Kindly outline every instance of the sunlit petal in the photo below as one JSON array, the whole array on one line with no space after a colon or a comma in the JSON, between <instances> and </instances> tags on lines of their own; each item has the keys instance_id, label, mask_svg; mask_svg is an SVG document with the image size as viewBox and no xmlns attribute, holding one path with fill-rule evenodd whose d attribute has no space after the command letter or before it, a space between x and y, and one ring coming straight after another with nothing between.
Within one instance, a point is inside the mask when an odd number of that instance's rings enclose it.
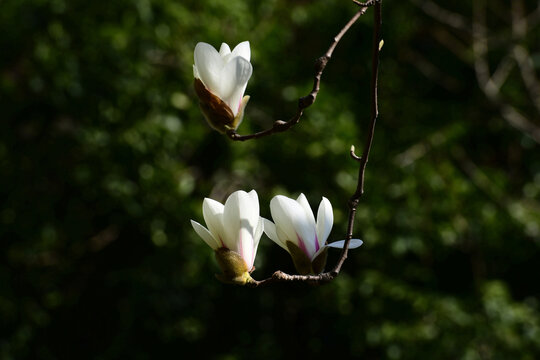
<instances>
[{"instance_id":1,"label":"sunlit petal","mask_svg":"<svg viewBox=\"0 0 540 360\"><path fill-rule=\"evenodd\" d=\"M240 104L238 112L236 115L234 124L235 128L239 128L238 127L241 123L243 119L244 114L244 110L251 96L247 95L243 97Z\"/></svg>"},{"instance_id":2,"label":"sunlit petal","mask_svg":"<svg viewBox=\"0 0 540 360\"><path fill-rule=\"evenodd\" d=\"M232 56L240 56L244 58L245 60L250 61L250 58L251 54L249 41L245 41L240 43L234 48L232 52Z\"/></svg>"},{"instance_id":3,"label":"sunlit petal","mask_svg":"<svg viewBox=\"0 0 540 360\"><path fill-rule=\"evenodd\" d=\"M327 198L323 197L318 208L316 230L320 248L323 247L330 233L333 226L333 211L332 206L330 202Z\"/></svg>"},{"instance_id":4,"label":"sunlit petal","mask_svg":"<svg viewBox=\"0 0 540 360\"><path fill-rule=\"evenodd\" d=\"M315 229L311 224L305 213L304 208L296 201L283 196L279 195L273 198L270 205L272 217L276 224L285 234L288 240L292 242L305 251L307 256L310 257L316 252L314 240L315 238Z\"/></svg>"},{"instance_id":5,"label":"sunlit petal","mask_svg":"<svg viewBox=\"0 0 540 360\"><path fill-rule=\"evenodd\" d=\"M235 116L238 114L242 98L248 81L252 74L253 70L252 66L248 61L241 57L236 57L226 64L223 69L221 76L221 80L220 84L219 93L222 100L227 103Z\"/></svg>"},{"instance_id":6,"label":"sunlit petal","mask_svg":"<svg viewBox=\"0 0 540 360\"><path fill-rule=\"evenodd\" d=\"M293 200L281 195L277 195L270 201L270 208L272 217L276 225L286 237L282 240L288 240L298 245L296 230L293 223L295 219L302 216L303 211L298 214L294 214L294 209L299 205Z\"/></svg>"},{"instance_id":7,"label":"sunlit petal","mask_svg":"<svg viewBox=\"0 0 540 360\"><path fill-rule=\"evenodd\" d=\"M301 193L297 199L297 202L301 205L304 210L307 220L312 227L315 228L316 224L314 215L312 210L307 199L303 193Z\"/></svg>"},{"instance_id":8,"label":"sunlit petal","mask_svg":"<svg viewBox=\"0 0 540 360\"><path fill-rule=\"evenodd\" d=\"M274 223L269 220L265 219L264 220L264 231L267 236L278 245L284 249L288 251L288 249L286 246L285 242L281 240L279 236L278 237L277 229Z\"/></svg>"},{"instance_id":9,"label":"sunlit petal","mask_svg":"<svg viewBox=\"0 0 540 360\"><path fill-rule=\"evenodd\" d=\"M197 222L193 220L191 220L192 227L193 227L195 231L211 248L215 250L219 248L220 246L218 242L212 235L209 230Z\"/></svg>"},{"instance_id":10,"label":"sunlit petal","mask_svg":"<svg viewBox=\"0 0 540 360\"><path fill-rule=\"evenodd\" d=\"M249 231L246 227L242 227L239 232L239 235L236 244L236 250L242 257L248 266L249 270L253 264L252 260L254 259L254 244L253 233Z\"/></svg>"},{"instance_id":11,"label":"sunlit petal","mask_svg":"<svg viewBox=\"0 0 540 360\"><path fill-rule=\"evenodd\" d=\"M198 72L199 77L206 87L217 95L220 96L219 92L221 80L221 76L224 65L223 59L213 46L203 42L200 42L195 46L194 57L195 66Z\"/></svg>"},{"instance_id":12,"label":"sunlit petal","mask_svg":"<svg viewBox=\"0 0 540 360\"><path fill-rule=\"evenodd\" d=\"M222 43L220 47L219 54L219 55L223 57L231 53L231 50L228 44L224 43Z\"/></svg>"},{"instance_id":13,"label":"sunlit petal","mask_svg":"<svg viewBox=\"0 0 540 360\"><path fill-rule=\"evenodd\" d=\"M258 195L256 191L255 190L251 190L251 191L247 193L250 198L252 203L255 207L256 204L257 209L259 208L259 204Z\"/></svg>"},{"instance_id":14,"label":"sunlit petal","mask_svg":"<svg viewBox=\"0 0 540 360\"><path fill-rule=\"evenodd\" d=\"M249 251L244 248L247 247L253 248L253 235L258 224L259 220L259 205L257 196L250 195L244 191L237 191L230 195L225 204L224 209L223 223L226 236L226 241L231 250L237 250L241 255L246 254L244 251Z\"/></svg>"},{"instance_id":15,"label":"sunlit petal","mask_svg":"<svg viewBox=\"0 0 540 360\"><path fill-rule=\"evenodd\" d=\"M203 216L205 220L207 226L210 231L219 242L221 235L223 232L223 218L224 206L219 202L209 198L205 198L203 202Z\"/></svg>"},{"instance_id":16,"label":"sunlit petal","mask_svg":"<svg viewBox=\"0 0 540 360\"><path fill-rule=\"evenodd\" d=\"M255 259L260 239L264 231L265 221L266 219L259 217L259 221L256 229L254 234L253 235L253 253L251 261L251 264L247 264L250 265L250 269L252 267Z\"/></svg>"}]
</instances>

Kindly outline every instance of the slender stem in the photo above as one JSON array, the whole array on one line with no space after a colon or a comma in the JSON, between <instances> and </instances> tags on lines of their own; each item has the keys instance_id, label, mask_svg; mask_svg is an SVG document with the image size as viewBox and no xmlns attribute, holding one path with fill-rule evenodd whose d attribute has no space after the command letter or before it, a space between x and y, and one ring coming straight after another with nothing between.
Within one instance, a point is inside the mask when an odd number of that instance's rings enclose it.
<instances>
[{"instance_id":1,"label":"slender stem","mask_svg":"<svg viewBox=\"0 0 540 360\"><path fill-rule=\"evenodd\" d=\"M362 156L358 160L360 164L359 169L356 191L349 200L349 211L347 233L345 244L340 257L336 265L333 270L333 272L339 273L344 262L347 257L349 243L352 238L356 211L359 201L364 192L364 187L365 171L369 157L370 152L373 141L376 122L378 117L378 76L379 58L381 47L381 35L380 35L382 23L381 8L381 1L374 4L374 28L372 50L372 66L371 89L371 119L366 143L365 143Z\"/></svg>"},{"instance_id":2,"label":"slender stem","mask_svg":"<svg viewBox=\"0 0 540 360\"><path fill-rule=\"evenodd\" d=\"M315 71L313 87L310 93L298 100L298 106L296 114L292 118L287 121L280 120L276 120L271 128L253 134L245 135L240 135L234 130L227 133L230 139L237 141L244 141L259 138L288 130L299 122L303 114L305 109L312 105L315 101L320 89L320 85L322 74L336 47L339 42L345 34L360 17L367 11L368 7L364 6L353 16L334 38L330 46L324 55L318 58L315 62Z\"/></svg>"},{"instance_id":3,"label":"slender stem","mask_svg":"<svg viewBox=\"0 0 540 360\"><path fill-rule=\"evenodd\" d=\"M290 275L278 270L269 278L259 281L255 280L247 285L254 287L263 286L278 282L302 282L310 284L321 284L329 282L339 275L339 273L347 257L349 243L352 237L357 206L364 191L364 176L374 136L375 127L378 116L378 75L379 61L382 19L381 14L381 0L375 2L374 7L374 29L372 51L371 103L371 118L366 142L364 146L362 157L355 156L354 151L354 147L351 148L351 155L355 161L359 161L359 172L356 191L349 200L349 210L347 232L345 244L340 256L334 268L327 272L316 275Z\"/></svg>"}]
</instances>

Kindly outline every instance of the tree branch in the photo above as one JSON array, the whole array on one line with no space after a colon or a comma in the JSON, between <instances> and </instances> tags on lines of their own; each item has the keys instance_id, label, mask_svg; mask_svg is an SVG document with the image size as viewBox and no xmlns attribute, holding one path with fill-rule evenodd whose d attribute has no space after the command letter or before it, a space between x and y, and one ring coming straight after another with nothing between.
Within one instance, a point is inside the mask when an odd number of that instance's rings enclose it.
<instances>
[{"instance_id":1,"label":"tree branch","mask_svg":"<svg viewBox=\"0 0 540 360\"><path fill-rule=\"evenodd\" d=\"M344 247L336 264L332 270L316 275L290 275L278 270L269 278L260 281L254 280L246 285L253 287L263 286L278 282L302 282L317 285L326 283L331 281L338 276L347 257L349 244L352 237L357 206L364 191L364 176L374 136L375 127L378 116L378 78L379 56L382 45L381 40L381 28L382 24L381 11L381 0L374 2L374 28L372 50L371 102L371 118L367 137L361 158L354 154L354 146L351 147L350 154L353 159L359 162L359 172L356 191L349 200L349 210L347 232ZM337 41L333 44L334 48ZM329 51L333 50L332 46Z\"/></svg>"},{"instance_id":2,"label":"tree branch","mask_svg":"<svg viewBox=\"0 0 540 360\"><path fill-rule=\"evenodd\" d=\"M371 89L371 118L367 140L364 146L363 152L361 157L358 161L360 162L356 191L349 200L349 212L348 227L346 239L341 255L337 263L332 272L338 274L347 256L349 243L352 238L356 211L359 201L364 192L364 184L365 172L374 136L375 127L378 116L378 78L379 56L382 46L380 33L382 24L381 9L380 2L375 5L374 18L374 28L372 48L372 66Z\"/></svg>"},{"instance_id":3,"label":"tree branch","mask_svg":"<svg viewBox=\"0 0 540 360\"><path fill-rule=\"evenodd\" d=\"M296 114L292 118L287 121L280 120L276 120L271 128L253 134L245 135L240 135L234 130L227 132L227 136L231 139L237 141L244 141L264 137L275 133L284 132L298 123L303 115L305 109L312 105L315 101L320 89L320 83L323 72L332 55L335 48L344 35L351 27L367 10L369 5L366 5L361 8L349 21L334 38L330 46L324 55L318 58L315 62L315 71L313 87L310 93L298 100L298 106Z\"/></svg>"}]
</instances>

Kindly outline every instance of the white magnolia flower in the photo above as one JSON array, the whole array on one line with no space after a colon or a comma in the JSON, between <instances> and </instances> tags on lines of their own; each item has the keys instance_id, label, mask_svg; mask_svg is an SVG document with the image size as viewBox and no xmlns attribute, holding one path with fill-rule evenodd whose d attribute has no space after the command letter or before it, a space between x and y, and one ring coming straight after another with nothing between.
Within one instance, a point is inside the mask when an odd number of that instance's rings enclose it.
<instances>
[{"instance_id":1,"label":"white magnolia flower","mask_svg":"<svg viewBox=\"0 0 540 360\"><path fill-rule=\"evenodd\" d=\"M326 245L326 241L331 231L333 224L333 213L332 206L328 199L323 197L317 212L317 222L304 194L300 194L297 200L280 195L275 196L270 203L271 214L275 224L264 218L264 231L270 239L290 253L299 273L321 272L324 266L325 258L315 268L315 263L320 254L324 254L327 247L343 248L345 242L343 239ZM356 248L362 245L362 241L358 239L352 239L349 244L350 249ZM307 262L311 263L312 269L306 268ZM305 255L306 259L299 259ZM299 253L296 249L302 250Z\"/></svg>"},{"instance_id":2,"label":"white magnolia flower","mask_svg":"<svg viewBox=\"0 0 540 360\"><path fill-rule=\"evenodd\" d=\"M238 277L243 277L244 282L249 276L248 272L252 270L259 242L263 232L264 226L263 218L259 217L259 204L256 190L250 192L238 191L231 194L223 205L217 201L207 198L203 202L203 215L208 229L192 219L191 224L196 232L211 248L215 250L218 261L229 281L233 281Z\"/></svg>"},{"instance_id":3,"label":"white magnolia flower","mask_svg":"<svg viewBox=\"0 0 540 360\"><path fill-rule=\"evenodd\" d=\"M212 127L221 132L236 129L242 121L244 109L250 96L243 96L249 79L253 70L250 60L250 46L248 40L238 44L232 51L226 43L222 43L219 52L211 45L200 41L195 47L193 71L195 79L195 89L200 100L201 109L207 120Z\"/></svg>"}]
</instances>

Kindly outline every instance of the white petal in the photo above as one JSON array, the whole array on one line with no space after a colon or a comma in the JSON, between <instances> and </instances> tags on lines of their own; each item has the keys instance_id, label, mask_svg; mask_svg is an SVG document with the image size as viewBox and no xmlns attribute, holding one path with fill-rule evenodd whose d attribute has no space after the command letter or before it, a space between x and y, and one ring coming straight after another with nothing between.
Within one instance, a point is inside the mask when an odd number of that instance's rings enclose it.
<instances>
[{"instance_id":1,"label":"white petal","mask_svg":"<svg viewBox=\"0 0 540 360\"><path fill-rule=\"evenodd\" d=\"M306 216L307 219L312 227L315 228L316 224L315 222L315 218L312 210L307 199L303 193L301 193L297 199L297 202L301 205L305 212Z\"/></svg>"},{"instance_id":2,"label":"white petal","mask_svg":"<svg viewBox=\"0 0 540 360\"><path fill-rule=\"evenodd\" d=\"M248 194L251 199L251 201L255 203L255 201L258 205L258 195L256 191L255 190L251 190Z\"/></svg>"},{"instance_id":3,"label":"white petal","mask_svg":"<svg viewBox=\"0 0 540 360\"><path fill-rule=\"evenodd\" d=\"M285 243L280 239L277 233L277 229L274 223L269 220L265 219L264 220L264 231L267 236L274 242L281 247L287 251L288 251L288 248L287 248Z\"/></svg>"},{"instance_id":4,"label":"white petal","mask_svg":"<svg viewBox=\"0 0 540 360\"><path fill-rule=\"evenodd\" d=\"M317 226L316 224L317 235L319 243L319 247L323 247L330 233L333 226L333 211L332 206L330 202L327 198L323 197L321 201L318 209L317 218Z\"/></svg>"},{"instance_id":5,"label":"white petal","mask_svg":"<svg viewBox=\"0 0 540 360\"><path fill-rule=\"evenodd\" d=\"M253 253L252 258L250 263L248 263L248 268L251 269L253 265L260 240L261 237L264 231L264 218L260 217L259 222L255 231L253 238Z\"/></svg>"},{"instance_id":6,"label":"white petal","mask_svg":"<svg viewBox=\"0 0 540 360\"><path fill-rule=\"evenodd\" d=\"M204 42L200 42L195 46L194 57L195 67L196 67L201 80L207 88L213 92L218 96L221 97L219 92L220 86L220 80L223 68L225 64L222 58L214 47Z\"/></svg>"},{"instance_id":7,"label":"white petal","mask_svg":"<svg viewBox=\"0 0 540 360\"><path fill-rule=\"evenodd\" d=\"M236 57L228 62L224 67L221 74L219 93L220 98L228 104L235 116L237 115L240 107L242 98L247 85L247 83L252 74L253 70L252 66L248 61L241 57Z\"/></svg>"},{"instance_id":8,"label":"white petal","mask_svg":"<svg viewBox=\"0 0 540 360\"><path fill-rule=\"evenodd\" d=\"M306 213L306 215L310 221L311 222L313 222L313 226L315 226L315 216L313 216L313 210L311 210L311 206L309 206L309 202L308 202L306 197L304 194L300 194L296 200L302 207Z\"/></svg>"},{"instance_id":9,"label":"white petal","mask_svg":"<svg viewBox=\"0 0 540 360\"><path fill-rule=\"evenodd\" d=\"M220 246L216 240L209 231L209 230L197 222L191 219L191 223L195 231L211 248L215 250L219 248Z\"/></svg>"},{"instance_id":10,"label":"white petal","mask_svg":"<svg viewBox=\"0 0 540 360\"><path fill-rule=\"evenodd\" d=\"M238 112L235 116L236 124L236 128L238 128L240 124L241 124L243 119L244 113L245 108L251 96L247 95L243 97L240 104Z\"/></svg>"},{"instance_id":11,"label":"white petal","mask_svg":"<svg viewBox=\"0 0 540 360\"><path fill-rule=\"evenodd\" d=\"M348 249L354 249L360 247L363 243L363 241L359 239L351 239L349 245ZM338 248L342 249L344 247L345 241L346 240L340 240L326 245L327 247Z\"/></svg>"},{"instance_id":12,"label":"white petal","mask_svg":"<svg viewBox=\"0 0 540 360\"><path fill-rule=\"evenodd\" d=\"M200 79L200 76L196 66L194 64L193 66L193 70L194 78L199 79Z\"/></svg>"},{"instance_id":13,"label":"white petal","mask_svg":"<svg viewBox=\"0 0 540 360\"><path fill-rule=\"evenodd\" d=\"M226 241L228 248L235 251L242 255L250 255L246 259L250 260L253 247L253 236L259 221L259 208L258 197L250 195L243 191L237 191L230 195L225 204L224 209L223 223Z\"/></svg>"},{"instance_id":14,"label":"white petal","mask_svg":"<svg viewBox=\"0 0 540 360\"><path fill-rule=\"evenodd\" d=\"M293 224L293 219L290 213L295 211L293 209L299 205L296 201L293 200L281 195L278 195L271 199L270 206L271 214L275 224L277 228L281 230L286 237L281 240L288 240L298 245L296 230ZM298 215L294 217L302 216Z\"/></svg>"},{"instance_id":15,"label":"white petal","mask_svg":"<svg viewBox=\"0 0 540 360\"><path fill-rule=\"evenodd\" d=\"M240 254L248 266L250 270L253 264L254 254L254 244L253 233L249 232L246 228L242 228L239 234L239 238L237 242L237 247L236 251Z\"/></svg>"},{"instance_id":16,"label":"white petal","mask_svg":"<svg viewBox=\"0 0 540 360\"><path fill-rule=\"evenodd\" d=\"M203 216L205 220L207 226L209 230L217 241L221 243L223 241L224 235L223 221L224 205L214 200L206 197L203 201Z\"/></svg>"},{"instance_id":17,"label":"white petal","mask_svg":"<svg viewBox=\"0 0 540 360\"><path fill-rule=\"evenodd\" d=\"M232 52L232 56L240 56L247 60L248 61L250 61L250 58L251 54L249 41L245 41L240 43L234 48Z\"/></svg>"},{"instance_id":18,"label":"white petal","mask_svg":"<svg viewBox=\"0 0 540 360\"><path fill-rule=\"evenodd\" d=\"M259 221L255 230L255 232L253 236L255 244L254 243L254 248L256 249L261 238L263 233L264 233L265 221L266 219L259 217Z\"/></svg>"},{"instance_id":19,"label":"white petal","mask_svg":"<svg viewBox=\"0 0 540 360\"><path fill-rule=\"evenodd\" d=\"M225 56L231 53L231 50L227 43L222 43L219 52L220 56L224 57Z\"/></svg>"},{"instance_id":20,"label":"white petal","mask_svg":"<svg viewBox=\"0 0 540 360\"><path fill-rule=\"evenodd\" d=\"M287 235L285 233L281 228L276 226L276 230L278 238L284 245L286 248L286 242L288 239ZM288 252L288 247L287 250Z\"/></svg>"},{"instance_id":21,"label":"white petal","mask_svg":"<svg viewBox=\"0 0 540 360\"><path fill-rule=\"evenodd\" d=\"M307 217L303 207L296 201L288 198L284 196L278 195L271 200L270 206L273 219L278 229L282 230L286 237L286 239L281 239L291 241L305 251L307 256L311 258L316 251L315 246L315 229L312 225Z\"/></svg>"}]
</instances>

